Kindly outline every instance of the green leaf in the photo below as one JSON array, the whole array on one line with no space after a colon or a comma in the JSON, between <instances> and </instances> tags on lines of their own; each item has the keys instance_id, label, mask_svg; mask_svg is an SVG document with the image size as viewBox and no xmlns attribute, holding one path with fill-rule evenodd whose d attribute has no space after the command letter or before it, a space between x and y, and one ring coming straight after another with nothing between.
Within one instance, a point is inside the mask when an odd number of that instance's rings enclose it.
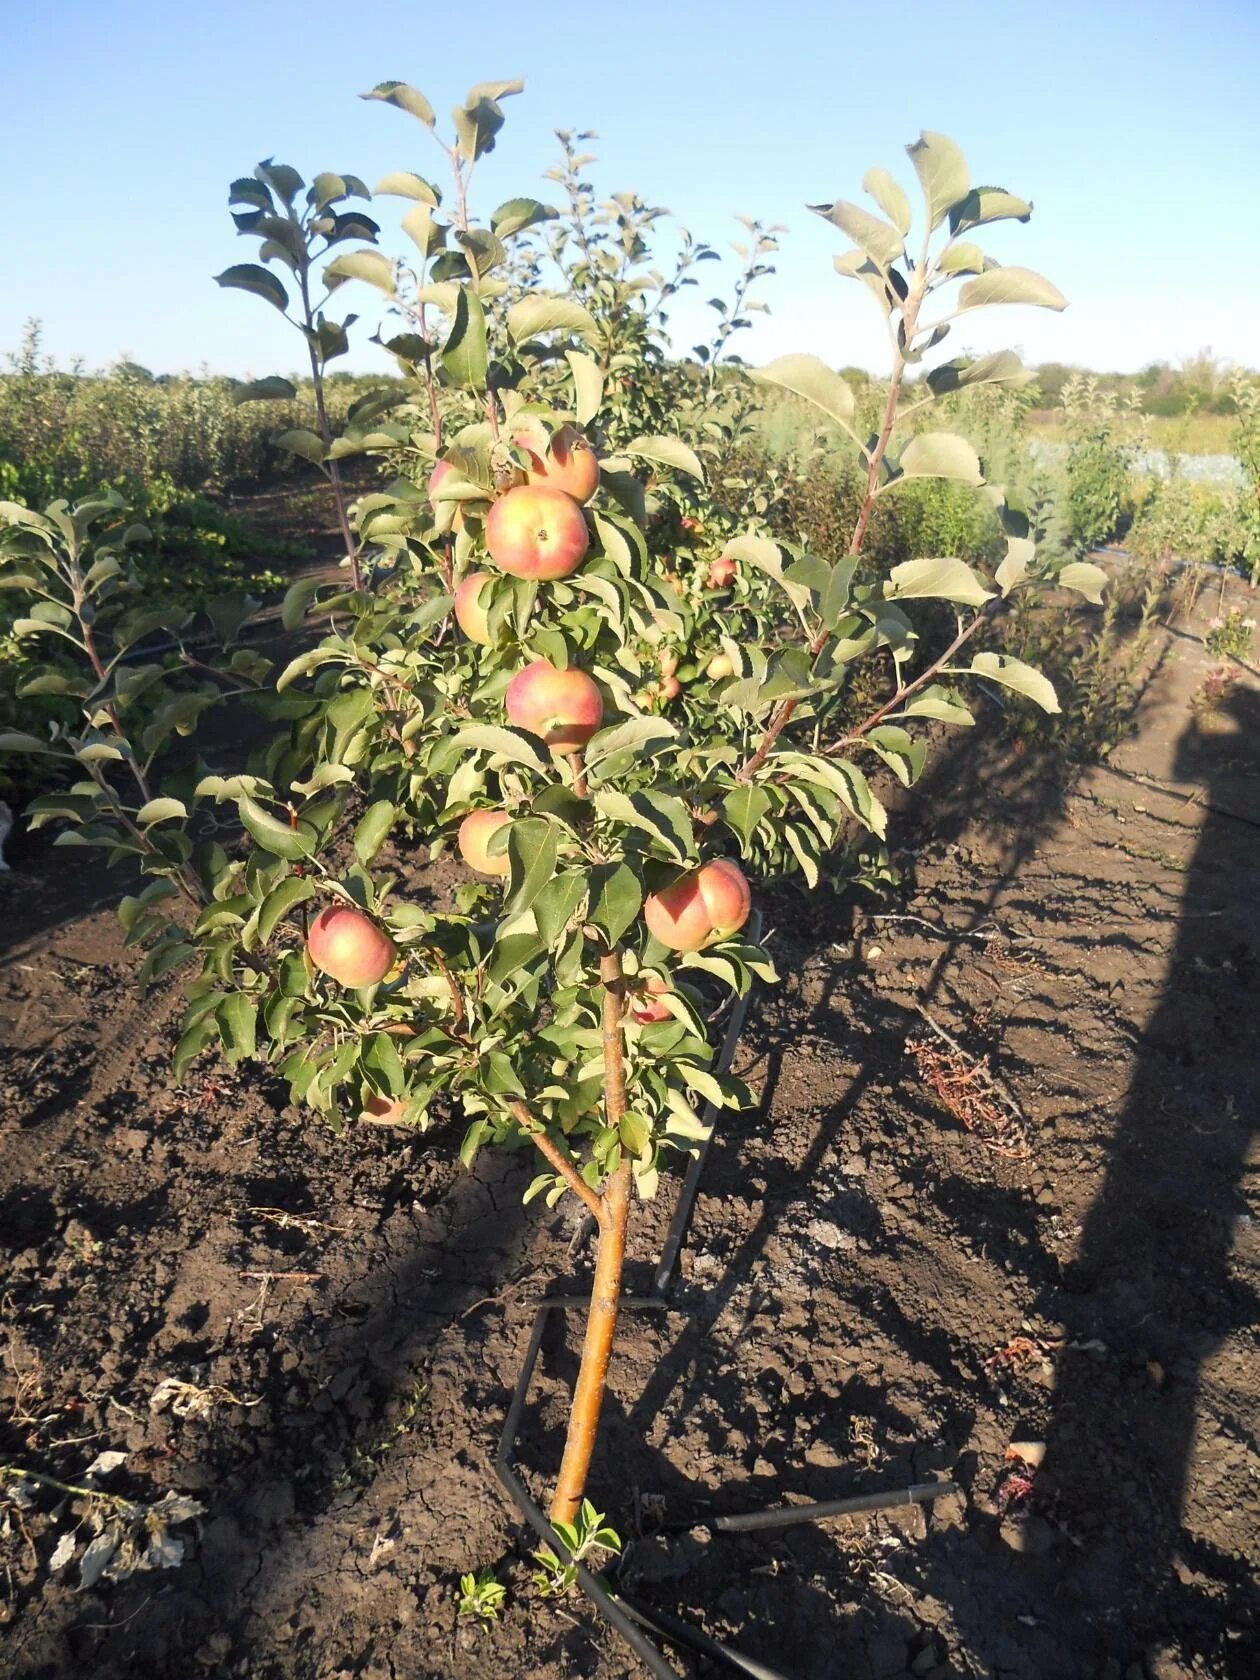
<instances>
[{"instance_id":1,"label":"green leaf","mask_svg":"<svg viewBox=\"0 0 1260 1680\"><path fill-rule=\"evenodd\" d=\"M257 264L238 264L230 267L214 278L220 286L243 290L262 297L283 312L287 310L289 300L285 288L278 278L267 269Z\"/></svg>"},{"instance_id":2,"label":"green leaf","mask_svg":"<svg viewBox=\"0 0 1260 1680\"><path fill-rule=\"evenodd\" d=\"M374 286L391 300L395 294L395 264L381 252L368 248L342 253L324 268L324 282L330 291L348 280L362 280Z\"/></svg>"},{"instance_id":3,"label":"green leaf","mask_svg":"<svg viewBox=\"0 0 1260 1680\"><path fill-rule=\"evenodd\" d=\"M616 788L599 788L594 795L595 808L607 819L644 832L657 841L666 854L675 861L682 862L695 850L694 832L684 802L675 796L641 791L629 795Z\"/></svg>"},{"instance_id":4,"label":"green leaf","mask_svg":"<svg viewBox=\"0 0 1260 1680\"><path fill-rule=\"evenodd\" d=\"M958 299L959 309L966 310L997 304L1027 304L1061 311L1067 307L1067 300L1051 282L1033 271L1017 266L992 269L967 282L959 291Z\"/></svg>"},{"instance_id":5,"label":"green leaf","mask_svg":"<svg viewBox=\"0 0 1260 1680\"><path fill-rule=\"evenodd\" d=\"M1027 581L1029 569L1034 560L1036 545L1032 540L1025 538L1008 538L1006 555L995 571L995 579L1004 597L1008 596L1012 589Z\"/></svg>"},{"instance_id":6,"label":"green leaf","mask_svg":"<svg viewBox=\"0 0 1260 1680\"><path fill-rule=\"evenodd\" d=\"M322 466L326 452L326 446L323 440L313 432L305 429L291 429L275 435L272 439L273 444L278 448Z\"/></svg>"},{"instance_id":7,"label":"green leaf","mask_svg":"<svg viewBox=\"0 0 1260 1680\"><path fill-rule=\"evenodd\" d=\"M507 852L510 863L510 893L504 908L509 916L517 916L529 909L540 891L554 877L559 847L559 831L556 825L545 818L528 817L510 823L507 833Z\"/></svg>"},{"instance_id":8,"label":"green leaf","mask_svg":"<svg viewBox=\"0 0 1260 1680\"><path fill-rule=\"evenodd\" d=\"M442 200L439 190L421 176L409 171L401 170L389 173L374 187L374 194L379 195L404 197L436 209Z\"/></svg>"},{"instance_id":9,"label":"green leaf","mask_svg":"<svg viewBox=\"0 0 1260 1680\"><path fill-rule=\"evenodd\" d=\"M291 585L283 598L281 610L281 620L284 630L291 632L297 629L305 618L311 602L320 588L322 580L316 576L301 577Z\"/></svg>"},{"instance_id":10,"label":"green leaf","mask_svg":"<svg viewBox=\"0 0 1260 1680\"><path fill-rule=\"evenodd\" d=\"M1026 383L1032 378L1014 352L1008 350L981 357L969 363L960 359L932 368L926 376L928 386L937 396L967 386L985 383Z\"/></svg>"},{"instance_id":11,"label":"green leaf","mask_svg":"<svg viewBox=\"0 0 1260 1680\"><path fill-rule=\"evenodd\" d=\"M507 312L506 323L509 335L518 343L543 333L558 331L594 338L599 338L599 328L594 318L583 306L571 299L532 293L513 304Z\"/></svg>"},{"instance_id":12,"label":"green leaf","mask_svg":"<svg viewBox=\"0 0 1260 1680\"><path fill-rule=\"evenodd\" d=\"M565 931L585 898L586 880L581 870L569 870L555 876L543 886L533 900L531 908L539 934L547 946L552 946Z\"/></svg>"},{"instance_id":13,"label":"green leaf","mask_svg":"<svg viewBox=\"0 0 1260 1680\"><path fill-rule=\"evenodd\" d=\"M299 821L295 826L278 818L259 804L248 794L242 794L238 806L244 826L261 847L279 857L292 862L311 857L316 849L316 835L309 825Z\"/></svg>"},{"instance_id":14,"label":"green leaf","mask_svg":"<svg viewBox=\"0 0 1260 1680\"><path fill-rule=\"evenodd\" d=\"M297 395L296 387L291 381L280 376L269 376L260 379L239 383L233 387L231 395L233 403L238 406L247 402L273 399L294 400Z\"/></svg>"},{"instance_id":15,"label":"green leaf","mask_svg":"<svg viewBox=\"0 0 1260 1680\"><path fill-rule=\"evenodd\" d=\"M1033 205L999 187L980 186L973 189L950 209L950 235L976 226L1005 219L1015 219L1026 223L1031 217Z\"/></svg>"},{"instance_id":16,"label":"green leaf","mask_svg":"<svg viewBox=\"0 0 1260 1680\"><path fill-rule=\"evenodd\" d=\"M456 745L468 749L486 750L510 762L519 763L535 770L548 771L551 764L534 749L527 736L519 732L495 725L471 725L460 729L454 739Z\"/></svg>"},{"instance_id":17,"label":"green leaf","mask_svg":"<svg viewBox=\"0 0 1260 1680\"><path fill-rule=\"evenodd\" d=\"M920 717L964 727L974 725L974 719L969 709L951 697L941 685L932 685L925 688L908 701L897 715L904 717Z\"/></svg>"},{"instance_id":18,"label":"green leaf","mask_svg":"<svg viewBox=\"0 0 1260 1680\"><path fill-rule=\"evenodd\" d=\"M811 589L785 575L782 563L782 551L772 539L749 532L724 542L722 552L726 555L747 563L771 578L780 586L799 612L809 605L812 595Z\"/></svg>"},{"instance_id":19,"label":"green leaf","mask_svg":"<svg viewBox=\"0 0 1260 1680\"><path fill-rule=\"evenodd\" d=\"M402 216L401 225L416 246L422 258L427 261L443 244L447 231L444 225L434 220L431 207L426 204L415 204Z\"/></svg>"},{"instance_id":20,"label":"green leaf","mask_svg":"<svg viewBox=\"0 0 1260 1680\"><path fill-rule=\"evenodd\" d=\"M642 1158L652 1146L652 1128L650 1120L645 1116L634 1111L627 1111L621 1118L618 1124L618 1133L623 1147L633 1158Z\"/></svg>"},{"instance_id":21,"label":"green leaf","mask_svg":"<svg viewBox=\"0 0 1260 1680\"><path fill-rule=\"evenodd\" d=\"M495 138L506 120L498 102L501 98L523 91L524 81L514 80L480 84L469 91L464 106L453 109L452 114L460 156L472 163L494 149Z\"/></svg>"},{"instance_id":22,"label":"green leaf","mask_svg":"<svg viewBox=\"0 0 1260 1680\"><path fill-rule=\"evenodd\" d=\"M846 426L854 419L855 401L851 388L845 380L818 357L806 354L795 354L778 358L763 368L749 371L749 376L756 382L778 386L804 398Z\"/></svg>"},{"instance_id":23,"label":"green leaf","mask_svg":"<svg viewBox=\"0 0 1260 1680\"><path fill-rule=\"evenodd\" d=\"M46 754L56 756L65 756L48 742L28 733L20 731L0 731L0 751Z\"/></svg>"},{"instance_id":24,"label":"green leaf","mask_svg":"<svg viewBox=\"0 0 1260 1680\"><path fill-rule=\"evenodd\" d=\"M775 754L773 761L788 768L791 776L828 789L835 793L850 812L882 839L886 833L887 814L882 804L871 791L864 775L857 766L847 761L791 752Z\"/></svg>"},{"instance_id":25,"label":"green leaf","mask_svg":"<svg viewBox=\"0 0 1260 1680\"><path fill-rule=\"evenodd\" d=\"M224 1054L231 1066L256 1053L257 1004L254 999L245 993L237 991L230 994L218 1005L215 1014L222 1040Z\"/></svg>"},{"instance_id":26,"label":"green leaf","mask_svg":"<svg viewBox=\"0 0 1260 1680\"><path fill-rule=\"evenodd\" d=\"M359 96L364 99L383 101L411 114L431 129L435 128L436 118L434 110L423 94L405 82L394 80L388 80L377 84L370 92Z\"/></svg>"},{"instance_id":27,"label":"green leaf","mask_svg":"<svg viewBox=\"0 0 1260 1680\"><path fill-rule=\"evenodd\" d=\"M1089 562L1078 561L1069 563L1061 568L1055 576L1055 583L1077 592L1094 605L1103 605L1102 594L1110 580L1104 569Z\"/></svg>"},{"instance_id":28,"label":"green leaf","mask_svg":"<svg viewBox=\"0 0 1260 1680\"><path fill-rule=\"evenodd\" d=\"M315 896L315 886L309 879L295 875L288 875L267 895L259 906L257 925L260 941L266 943L271 937L280 920L297 904L308 901Z\"/></svg>"},{"instance_id":29,"label":"green leaf","mask_svg":"<svg viewBox=\"0 0 1260 1680\"><path fill-rule=\"evenodd\" d=\"M908 197L892 175L880 166L869 168L864 177L862 184L903 238L910 230L912 223L912 211Z\"/></svg>"},{"instance_id":30,"label":"green leaf","mask_svg":"<svg viewBox=\"0 0 1260 1680\"><path fill-rule=\"evenodd\" d=\"M639 754L650 742L674 739L678 732L674 725L663 718L634 717L598 731L587 745L585 756L585 764L588 775L618 754L632 751Z\"/></svg>"},{"instance_id":31,"label":"green leaf","mask_svg":"<svg viewBox=\"0 0 1260 1680\"><path fill-rule=\"evenodd\" d=\"M290 204L304 185L303 179L297 171L288 165L275 163L272 159L268 158L259 163L256 170L256 177L267 184L286 204Z\"/></svg>"},{"instance_id":32,"label":"green leaf","mask_svg":"<svg viewBox=\"0 0 1260 1680\"><path fill-rule=\"evenodd\" d=\"M969 190L969 172L965 157L956 143L940 133L924 131L916 142L906 148L921 185L931 227L938 226L952 207L965 197Z\"/></svg>"},{"instance_id":33,"label":"green leaf","mask_svg":"<svg viewBox=\"0 0 1260 1680\"><path fill-rule=\"evenodd\" d=\"M680 437L636 437L632 444L625 445L625 455L636 455L641 460L649 460L657 467L674 467L675 472L686 472L694 479L704 480L704 469L695 450L689 449Z\"/></svg>"},{"instance_id":34,"label":"green leaf","mask_svg":"<svg viewBox=\"0 0 1260 1680\"><path fill-rule=\"evenodd\" d=\"M746 849L751 843L754 832L762 819L771 808L772 802L770 795L762 788L746 782L734 788L726 796L723 802L723 814L726 822L740 838Z\"/></svg>"},{"instance_id":35,"label":"green leaf","mask_svg":"<svg viewBox=\"0 0 1260 1680\"><path fill-rule=\"evenodd\" d=\"M911 439L902 452L898 464L900 475L907 478L918 477L948 478L978 487L984 482L977 453L970 443L956 434L941 432L922 432Z\"/></svg>"},{"instance_id":36,"label":"green leaf","mask_svg":"<svg viewBox=\"0 0 1260 1680\"><path fill-rule=\"evenodd\" d=\"M783 825L783 834L801 869L808 887L813 890L818 886L820 875L816 853L818 845L816 838L808 831L801 830L789 823Z\"/></svg>"},{"instance_id":37,"label":"green leaf","mask_svg":"<svg viewBox=\"0 0 1260 1680\"><path fill-rule=\"evenodd\" d=\"M966 273L982 274L990 264L979 246L972 242L956 241L944 248L937 259L937 267L942 275L957 276Z\"/></svg>"},{"instance_id":38,"label":"green leaf","mask_svg":"<svg viewBox=\"0 0 1260 1680\"><path fill-rule=\"evenodd\" d=\"M146 827L154 823L177 819L186 819L188 815L187 807L178 798L160 797L149 801L137 812L136 821L139 826Z\"/></svg>"},{"instance_id":39,"label":"green leaf","mask_svg":"<svg viewBox=\"0 0 1260 1680\"><path fill-rule=\"evenodd\" d=\"M599 866L592 870L589 919L604 931L611 944L616 945L639 914L642 906L642 886L633 870L624 862Z\"/></svg>"},{"instance_id":40,"label":"green leaf","mask_svg":"<svg viewBox=\"0 0 1260 1680\"><path fill-rule=\"evenodd\" d=\"M864 744L883 760L905 786L910 787L918 778L926 761L926 745L910 736L906 730L898 725L885 723L869 731L863 738Z\"/></svg>"},{"instance_id":41,"label":"green leaf","mask_svg":"<svg viewBox=\"0 0 1260 1680\"><path fill-rule=\"evenodd\" d=\"M897 229L854 204L841 200L828 205L813 205L809 207L846 233L881 269L888 269L904 255L904 239Z\"/></svg>"},{"instance_id":42,"label":"green leaf","mask_svg":"<svg viewBox=\"0 0 1260 1680\"><path fill-rule=\"evenodd\" d=\"M976 574L959 558L920 558L901 563L892 568L884 588L885 599L902 599L921 598L942 599L972 606L980 606L993 597L993 593L984 588Z\"/></svg>"},{"instance_id":43,"label":"green leaf","mask_svg":"<svg viewBox=\"0 0 1260 1680\"><path fill-rule=\"evenodd\" d=\"M588 425L595 417L603 403L604 377L598 363L585 353L568 349L565 354L574 382L576 419L579 425Z\"/></svg>"},{"instance_id":44,"label":"green leaf","mask_svg":"<svg viewBox=\"0 0 1260 1680\"><path fill-rule=\"evenodd\" d=\"M1053 685L1045 676L1023 662L1010 656L992 652L984 652L975 656L969 669L973 675L991 680L1022 694L1031 699L1047 713L1058 714L1061 710Z\"/></svg>"},{"instance_id":45,"label":"green leaf","mask_svg":"<svg viewBox=\"0 0 1260 1680\"><path fill-rule=\"evenodd\" d=\"M558 213L552 208L533 198L514 198L500 205L490 216L490 227L500 240L505 239L516 233L545 221L555 219Z\"/></svg>"},{"instance_id":46,"label":"green leaf","mask_svg":"<svg viewBox=\"0 0 1260 1680\"><path fill-rule=\"evenodd\" d=\"M381 799L370 805L356 826L353 843L356 859L366 868L376 856L389 833L397 814L395 805L387 799Z\"/></svg>"},{"instance_id":47,"label":"green leaf","mask_svg":"<svg viewBox=\"0 0 1260 1680\"><path fill-rule=\"evenodd\" d=\"M460 287L457 294L453 320L449 334L441 352L442 364L449 378L456 384L467 389L480 389L485 384L488 367L488 358L485 313L480 299L466 287Z\"/></svg>"}]
</instances>

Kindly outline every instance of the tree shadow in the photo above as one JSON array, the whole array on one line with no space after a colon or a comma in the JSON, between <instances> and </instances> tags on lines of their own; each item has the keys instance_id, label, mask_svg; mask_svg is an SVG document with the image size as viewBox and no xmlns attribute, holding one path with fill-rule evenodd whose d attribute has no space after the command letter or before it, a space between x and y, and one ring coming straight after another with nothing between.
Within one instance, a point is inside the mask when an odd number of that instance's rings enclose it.
<instances>
[{"instance_id":1,"label":"tree shadow","mask_svg":"<svg viewBox=\"0 0 1260 1680\"><path fill-rule=\"evenodd\" d=\"M1260 1106L1255 1024L1260 1011L1260 851L1251 825L1260 809L1260 694L1236 687L1218 708L1191 718L1178 741L1174 776L1202 788L1205 817L1184 883L1183 908L1160 1003L1141 1036L1136 1070L1110 1143L1105 1179L1083 1222L1076 1258L1041 1308L1064 1325L1066 1344L1058 1365L1045 1461L1036 1483L1038 1500L1080 1551L1065 1579L1065 1607L1080 1612L1096 1634L1099 1658L1125 1661L1171 1633L1185 1658L1209 1659L1216 1674L1254 1674L1260 1630L1260 1597L1232 1538L1195 1509L1195 1484L1235 1479L1242 1499L1249 1437L1229 1420L1230 1397L1251 1392L1243 1336L1256 1319L1257 1299L1236 1262L1236 1243L1255 1218L1243 1194ZM1204 1564L1229 1593L1204 1591Z\"/></svg>"}]
</instances>

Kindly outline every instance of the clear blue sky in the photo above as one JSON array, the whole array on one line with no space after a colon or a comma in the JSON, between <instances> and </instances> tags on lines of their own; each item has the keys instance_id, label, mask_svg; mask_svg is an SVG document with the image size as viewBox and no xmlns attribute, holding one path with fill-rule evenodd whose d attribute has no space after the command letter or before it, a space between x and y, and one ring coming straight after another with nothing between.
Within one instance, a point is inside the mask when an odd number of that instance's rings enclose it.
<instances>
[{"instance_id":1,"label":"clear blue sky","mask_svg":"<svg viewBox=\"0 0 1260 1680\"><path fill-rule=\"evenodd\" d=\"M397 2L393 0L217 0L193 9L158 0L59 0L42 7L1 0L7 251L0 267L0 351L15 347L25 316L42 317L49 350L99 366L125 353L159 372L201 367L254 376L297 365L288 329L261 301L214 287L211 275L255 249L235 237L225 209L225 183L270 154L302 170L351 169L371 183L392 167L432 174L441 162L426 131L401 112L354 97L385 77L413 81L445 112L474 81L520 75L527 81L477 191L482 211L519 193L546 197L556 126L596 128L603 189L635 187L708 241L726 247L739 210L789 224L777 276L764 292L774 311L740 346L751 361L806 348L839 363L878 364L881 340L873 306L859 287L832 274L830 255L848 242L802 206L859 192L864 169L881 162L914 186L902 146L926 126L961 142L977 182L1002 185L1036 201L1032 223L986 230L993 255L1045 272L1072 300L1066 315L1011 308L975 318L955 348L1020 347L1028 360L1060 359L1125 370L1210 347L1221 357L1260 366L1260 190L1260 0L904 0L881 15L871 4L684 0ZM405 202L390 198L377 207L388 234ZM356 285L356 305L375 320L375 294ZM369 346L341 366L374 366Z\"/></svg>"}]
</instances>

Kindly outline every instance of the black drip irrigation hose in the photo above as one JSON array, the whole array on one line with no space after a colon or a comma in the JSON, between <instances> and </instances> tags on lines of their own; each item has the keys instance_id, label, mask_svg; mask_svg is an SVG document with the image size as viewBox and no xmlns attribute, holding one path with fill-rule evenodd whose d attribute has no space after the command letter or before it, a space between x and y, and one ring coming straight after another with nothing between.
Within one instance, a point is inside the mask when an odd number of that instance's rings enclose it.
<instances>
[{"instance_id":1,"label":"black drip irrigation hose","mask_svg":"<svg viewBox=\"0 0 1260 1680\"><path fill-rule=\"evenodd\" d=\"M521 1421L550 1313L587 1309L589 1302L584 1295L560 1294L543 1298L538 1304L529 1342L512 1394L494 1460L495 1475L527 1523L564 1563L574 1565L577 1582L600 1615L616 1628L655 1680L686 1680L647 1635L651 1633L673 1647L708 1659L724 1672L749 1680L791 1680L784 1673L715 1639L691 1623L633 1601L573 1558L541 1507L534 1501L515 1467ZM890 1492L862 1494L839 1500L713 1517L697 1517L684 1526L734 1533L781 1528L858 1512L889 1509L910 1504L925 1504L958 1490L953 1481L939 1481ZM668 1298L678 1258L687 1233L717 1114L711 1103L701 1116L710 1130L690 1162L664 1243L650 1295L621 1298L620 1309L635 1312L676 1312ZM720 1074L729 1070L751 1002L751 989L733 1008L715 1066ZM748 933L754 944L760 933L761 918L755 911Z\"/></svg>"}]
</instances>

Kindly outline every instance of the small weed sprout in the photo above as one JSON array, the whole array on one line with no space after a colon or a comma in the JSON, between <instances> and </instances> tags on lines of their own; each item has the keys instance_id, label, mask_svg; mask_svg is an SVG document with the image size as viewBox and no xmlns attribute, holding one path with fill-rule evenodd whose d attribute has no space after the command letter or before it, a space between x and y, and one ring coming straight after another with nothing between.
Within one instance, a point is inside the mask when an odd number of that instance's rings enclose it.
<instances>
[{"instance_id":1,"label":"small weed sprout","mask_svg":"<svg viewBox=\"0 0 1260 1680\"><path fill-rule=\"evenodd\" d=\"M599 1552L620 1553L622 1544L619 1535L610 1527L605 1527L605 1514L597 1512L589 1500L582 1499L575 1523L555 1522L555 1528L571 1560L563 1564L551 1548L544 1545L532 1554L542 1567L531 1578L541 1597L561 1597L567 1594L576 1582L578 1564L587 1563Z\"/></svg>"},{"instance_id":2,"label":"small weed sprout","mask_svg":"<svg viewBox=\"0 0 1260 1680\"><path fill-rule=\"evenodd\" d=\"M459 1619L474 1621L484 1626L498 1619L506 1597L506 1589L497 1579L493 1570L487 1567L478 1573L467 1573L461 1576L457 1612Z\"/></svg>"}]
</instances>

